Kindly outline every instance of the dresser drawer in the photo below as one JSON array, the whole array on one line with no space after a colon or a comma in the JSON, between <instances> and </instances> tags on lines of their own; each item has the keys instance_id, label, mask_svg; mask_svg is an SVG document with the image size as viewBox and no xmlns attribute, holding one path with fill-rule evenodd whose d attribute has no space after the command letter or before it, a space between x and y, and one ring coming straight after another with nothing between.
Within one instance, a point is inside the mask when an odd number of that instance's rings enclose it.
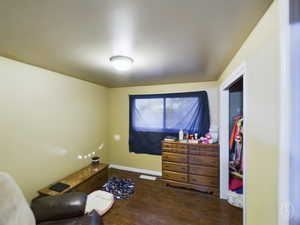
<instances>
[{"instance_id":1,"label":"dresser drawer","mask_svg":"<svg viewBox=\"0 0 300 225\"><path fill-rule=\"evenodd\" d=\"M199 175L215 177L219 176L218 175L218 170L217 168L209 167L194 165L190 165L189 168L189 172L190 174Z\"/></svg>"},{"instance_id":2,"label":"dresser drawer","mask_svg":"<svg viewBox=\"0 0 300 225\"><path fill-rule=\"evenodd\" d=\"M188 175L186 174L175 172L167 171L163 171L163 179L176 181L181 182L187 182L188 178Z\"/></svg>"},{"instance_id":3,"label":"dresser drawer","mask_svg":"<svg viewBox=\"0 0 300 225\"><path fill-rule=\"evenodd\" d=\"M163 171L165 170L178 172L187 173L187 166L186 164L176 163L167 162L163 162L162 169L163 167Z\"/></svg>"},{"instance_id":4,"label":"dresser drawer","mask_svg":"<svg viewBox=\"0 0 300 225\"><path fill-rule=\"evenodd\" d=\"M162 143L162 149L164 152L179 153L183 154L187 154L187 147L186 145L171 143Z\"/></svg>"},{"instance_id":5,"label":"dresser drawer","mask_svg":"<svg viewBox=\"0 0 300 225\"><path fill-rule=\"evenodd\" d=\"M187 144L180 143L176 142L162 142L161 145L162 143L162 148L175 148L184 149L188 149L188 148Z\"/></svg>"},{"instance_id":6,"label":"dresser drawer","mask_svg":"<svg viewBox=\"0 0 300 225\"><path fill-rule=\"evenodd\" d=\"M219 155L219 153L215 151L200 150L200 149L198 150L189 150L189 154L192 155L200 155L207 156L218 157Z\"/></svg>"},{"instance_id":7,"label":"dresser drawer","mask_svg":"<svg viewBox=\"0 0 300 225\"><path fill-rule=\"evenodd\" d=\"M215 187L219 186L218 185L218 179L214 177L199 176L195 175L189 175L189 182L193 184L200 185Z\"/></svg>"},{"instance_id":8,"label":"dresser drawer","mask_svg":"<svg viewBox=\"0 0 300 225\"><path fill-rule=\"evenodd\" d=\"M187 163L187 155L174 153L164 152L162 154L162 159L163 161L176 162L183 163Z\"/></svg>"},{"instance_id":9,"label":"dresser drawer","mask_svg":"<svg viewBox=\"0 0 300 225\"><path fill-rule=\"evenodd\" d=\"M203 145L190 145L189 148L189 154L196 155L200 155L209 156L218 157L219 153L219 150L218 145L207 145L201 144Z\"/></svg>"},{"instance_id":10,"label":"dresser drawer","mask_svg":"<svg viewBox=\"0 0 300 225\"><path fill-rule=\"evenodd\" d=\"M169 152L174 153L187 154L187 149L173 148L163 148L163 150L162 148L163 152Z\"/></svg>"},{"instance_id":11,"label":"dresser drawer","mask_svg":"<svg viewBox=\"0 0 300 225\"><path fill-rule=\"evenodd\" d=\"M191 164L195 164L205 166L218 167L218 158L216 157L205 156L195 155L190 155L189 158L189 163Z\"/></svg>"},{"instance_id":12,"label":"dresser drawer","mask_svg":"<svg viewBox=\"0 0 300 225\"><path fill-rule=\"evenodd\" d=\"M219 145L217 144L190 144L188 148L190 149L188 150L202 150L207 151L218 152L219 150Z\"/></svg>"},{"instance_id":13,"label":"dresser drawer","mask_svg":"<svg viewBox=\"0 0 300 225\"><path fill-rule=\"evenodd\" d=\"M176 148L180 149L184 149L187 150L188 148L187 144L178 143L176 146Z\"/></svg>"},{"instance_id":14,"label":"dresser drawer","mask_svg":"<svg viewBox=\"0 0 300 225\"><path fill-rule=\"evenodd\" d=\"M168 142L162 142L162 148L176 148L177 144L176 143Z\"/></svg>"}]
</instances>

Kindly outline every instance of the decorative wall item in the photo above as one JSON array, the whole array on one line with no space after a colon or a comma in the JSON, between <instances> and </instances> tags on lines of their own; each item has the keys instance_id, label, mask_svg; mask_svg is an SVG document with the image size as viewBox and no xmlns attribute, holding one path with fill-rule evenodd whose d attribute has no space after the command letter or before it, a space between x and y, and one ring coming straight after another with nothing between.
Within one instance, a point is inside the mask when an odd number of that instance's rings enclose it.
<instances>
[{"instance_id":1,"label":"decorative wall item","mask_svg":"<svg viewBox=\"0 0 300 225\"><path fill-rule=\"evenodd\" d=\"M96 155L96 154L95 150L94 152L89 153L86 155L79 155L76 157L80 160L84 159L86 160L90 160L91 162L91 163L95 164L99 164L100 162L101 157ZM99 152L103 149L104 145L103 142L98 148L97 152L98 151Z\"/></svg>"}]
</instances>

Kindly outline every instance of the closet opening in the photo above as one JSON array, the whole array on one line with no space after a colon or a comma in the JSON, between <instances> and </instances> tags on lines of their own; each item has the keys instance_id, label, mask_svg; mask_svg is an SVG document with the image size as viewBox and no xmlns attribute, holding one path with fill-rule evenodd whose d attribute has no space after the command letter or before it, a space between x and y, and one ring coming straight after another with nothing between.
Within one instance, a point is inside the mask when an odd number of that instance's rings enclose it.
<instances>
[{"instance_id":1,"label":"closet opening","mask_svg":"<svg viewBox=\"0 0 300 225\"><path fill-rule=\"evenodd\" d=\"M246 97L247 87L247 74L246 63L243 63L226 79L222 83L220 87L220 198L226 200L230 204L243 210L243 221L240 223L246 224L245 217L246 219L246 213L245 196L247 192L246 188L247 170L246 166L247 148L246 143L247 145L247 131L246 127L247 123L247 101Z\"/></svg>"},{"instance_id":2,"label":"closet opening","mask_svg":"<svg viewBox=\"0 0 300 225\"><path fill-rule=\"evenodd\" d=\"M233 83L228 87L229 97L229 137L228 154L229 160L228 167L228 195L227 199L230 204L239 208L243 208L243 174L244 169L243 168L243 108L243 77L241 77Z\"/></svg>"}]
</instances>

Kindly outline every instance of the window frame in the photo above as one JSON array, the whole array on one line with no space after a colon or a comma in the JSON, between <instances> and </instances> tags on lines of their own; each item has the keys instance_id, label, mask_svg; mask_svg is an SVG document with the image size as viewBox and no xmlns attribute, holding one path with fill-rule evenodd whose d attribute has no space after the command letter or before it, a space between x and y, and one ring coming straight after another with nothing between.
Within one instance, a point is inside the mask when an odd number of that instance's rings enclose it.
<instances>
[{"instance_id":1,"label":"window frame","mask_svg":"<svg viewBox=\"0 0 300 225\"><path fill-rule=\"evenodd\" d=\"M181 129L179 128L169 128L168 125L168 108L167 104L168 99L181 98L195 98L195 103L197 100L197 104L200 104L200 100L199 96L181 96L179 97L175 96L171 96L173 97L167 96L169 97L150 98L140 98L134 99L133 105L132 107L136 108L136 102L137 100L148 99L160 99L163 101L159 104L162 104L162 122L161 127L138 127L137 124L136 120L131 121L133 122L132 126L133 130L137 131L146 132L158 132L175 133L179 131ZM137 115L134 115L134 112L131 113L133 113L132 117L136 118Z\"/></svg>"}]
</instances>

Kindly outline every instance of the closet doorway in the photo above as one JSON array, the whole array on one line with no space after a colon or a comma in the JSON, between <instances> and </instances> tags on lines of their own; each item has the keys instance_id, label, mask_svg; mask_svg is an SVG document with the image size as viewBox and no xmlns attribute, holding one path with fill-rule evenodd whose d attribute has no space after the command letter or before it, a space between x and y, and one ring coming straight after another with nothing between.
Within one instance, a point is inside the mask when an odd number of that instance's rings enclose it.
<instances>
[{"instance_id":1,"label":"closet doorway","mask_svg":"<svg viewBox=\"0 0 300 225\"><path fill-rule=\"evenodd\" d=\"M221 84L220 89L220 198L228 200L232 204L239 205L243 210L243 224L245 225L246 211L245 207L246 177L246 167L245 163L246 153L245 141L246 131L244 128L246 121L246 103L245 94L247 81L246 70L246 64L244 63Z\"/></svg>"}]
</instances>

